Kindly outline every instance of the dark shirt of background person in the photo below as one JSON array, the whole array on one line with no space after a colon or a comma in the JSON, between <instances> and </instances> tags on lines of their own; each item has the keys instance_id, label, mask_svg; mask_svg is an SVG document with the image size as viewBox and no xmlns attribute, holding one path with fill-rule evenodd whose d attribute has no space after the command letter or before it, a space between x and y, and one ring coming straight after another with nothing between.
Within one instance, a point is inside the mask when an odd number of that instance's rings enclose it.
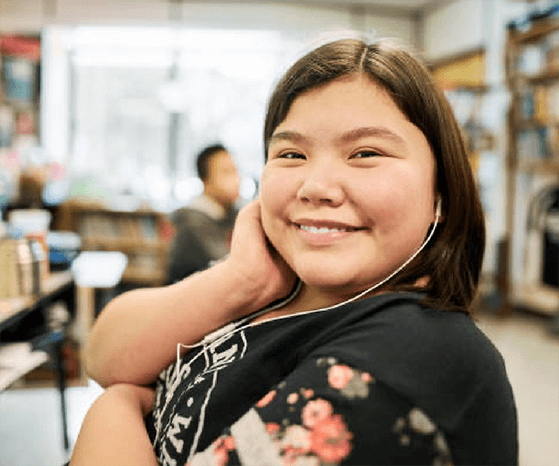
<instances>
[{"instance_id":1,"label":"dark shirt of background person","mask_svg":"<svg viewBox=\"0 0 559 466\"><path fill-rule=\"evenodd\" d=\"M171 217L175 231L170 249L168 275L168 283L175 283L197 271L204 269L213 261L223 258L229 251L230 239L237 212L236 203L239 197L240 180L237 168L232 156L222 144L216 144L204 148L198 155L196 161L197 174L204 184L204 190L202 195L194 199L188 206L176 210Z\"/></svg>"}]
</instances>

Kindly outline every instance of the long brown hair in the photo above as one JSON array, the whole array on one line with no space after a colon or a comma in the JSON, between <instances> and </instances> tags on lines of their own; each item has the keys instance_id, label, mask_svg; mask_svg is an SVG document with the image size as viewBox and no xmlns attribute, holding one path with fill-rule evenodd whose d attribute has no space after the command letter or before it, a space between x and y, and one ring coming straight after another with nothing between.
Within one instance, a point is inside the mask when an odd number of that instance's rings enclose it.
<instances>
[{"instance_id":1,"label":"long brown hair","mask_svg":"<svg viewBox=\"0 0 559 466\"><path fill-rule=\"evenodd\" d=\"M349 75L363 74L386 90L397 105L410 121L422 131L429 143L436 160L436 192L442 200L442 218L432 239L423 251L398 274L386 284L386 288L396 291L421 291L425 293L424 304L441 309L468 312L478 286L485 246L485 219L476 185L468 159L463 137L450 106L423 63L403 48L381 41L369 45L358 39L343 39L320 46L297 61L284 75L277 85L269 101L264 130L264 145L267 159L269 141L278 125L285 119L295 99L309 90ZM430 277L429 283L420 289L415 284L418 279L425 276Z\"/></svg>"}]
</instances>

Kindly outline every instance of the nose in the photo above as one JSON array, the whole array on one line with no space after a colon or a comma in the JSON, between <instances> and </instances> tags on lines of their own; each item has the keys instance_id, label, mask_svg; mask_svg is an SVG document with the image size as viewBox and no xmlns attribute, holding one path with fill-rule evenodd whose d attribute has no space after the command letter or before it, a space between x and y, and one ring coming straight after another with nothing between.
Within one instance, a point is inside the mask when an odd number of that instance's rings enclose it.
<instances>
[{"instance_id":1,"label":"nose","mask_svg":"<svg viewBox=\"0 0 559 466\"><path fill-rule=\"evenodd\" d=\"M322 167L314 169L308 173L303 180L297 192L298 198L303 201L318 205L338 206L343 202L344 196L344 190L342 184L338 178L334 170Z\"/></svg>"}]
</instances>

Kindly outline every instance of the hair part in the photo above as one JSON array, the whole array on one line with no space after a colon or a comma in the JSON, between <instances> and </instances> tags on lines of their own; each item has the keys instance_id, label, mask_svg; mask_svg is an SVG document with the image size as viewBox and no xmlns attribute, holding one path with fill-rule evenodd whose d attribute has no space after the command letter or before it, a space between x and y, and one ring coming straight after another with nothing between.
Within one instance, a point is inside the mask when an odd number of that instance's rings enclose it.
<instances>
[{"instance_id":1,"label":"hair part","mask_svg":"<svg viewBox=\"0 0 559 466\"><path fill-rule=\"evenodd\" d=\"M432 239L422 252L383 287L396 291L420 291L425 293L424 304L441 309L468 312L477 290L485 247L485 218L461 131L448 102L423 63L406 50L385 41L379 41L369 45L359 39L342 39L320 46L297 61L284 75L277 85L269 100L264 129L264 143L266 160L270 140L276 128L283 122L296 98L311 90L352 75L364 75L385 90L409 121L421 130L429 143L435 158L435 194L441 198L443 216ZM420 288L416 284L417 280L426 276L430 278L428 284Z\"/></svg>"},{"instance_id":2,"label":"hair part","mask_svg":"<svg viewBox=\"0 0 559 466\"><path fill-rule=\"evenodd\" d=\"M221 143L217 143L206 147L200 151L196 158L196 163L197 175L204 183L207 179L209 174L209 163L212 157L216 154L220 152L227 152L227 150Z\"/></svg>"}]
</instances>

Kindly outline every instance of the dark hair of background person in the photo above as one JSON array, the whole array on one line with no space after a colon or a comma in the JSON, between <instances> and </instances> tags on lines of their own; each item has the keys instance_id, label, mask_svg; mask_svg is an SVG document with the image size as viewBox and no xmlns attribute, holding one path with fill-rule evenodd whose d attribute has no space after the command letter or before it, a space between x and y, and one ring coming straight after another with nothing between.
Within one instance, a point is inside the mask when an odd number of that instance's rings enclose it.
<instances>
[{"instance_id":1,"label":"dark hair of background person","mask_svg":"<svg viewBox=\"0 0 559 466\"><path fill-rule=\"evenodd\" d=\"M385 41L368 44L358 39L343 39L322 46L299 59L280 80L269 100L264 129L264 145L266 159L270 139L278 125L285 119L295 99L310 90L347 76L364 75L387 92L409 121L421 130L428 141L436 161L436 179L435 194L442 199L442 215L433 238L419 255L383 287L395 291L420 291L425 293L423 304L434 308L470 313L470 306L475 296L480 275L485 247L485 218L461 131L448 102L424 64L410 53ZM420 288L414 283L423 276L430 277L429 284Z\"/></svg>"},{"instance_id":2,"label":"dark hair of background person","mask_svg":"<svg viewBox=\"0 0 559 466\"><path fill-rule=\"evenodd\" d=\"M209 170L209 162L213 155L219 152L227 152L227 150L222 144L218 143L209 146L205 148L197 155L196 162L197 175L204 183L207 179Z\"/></svg>"}]
</instances>

